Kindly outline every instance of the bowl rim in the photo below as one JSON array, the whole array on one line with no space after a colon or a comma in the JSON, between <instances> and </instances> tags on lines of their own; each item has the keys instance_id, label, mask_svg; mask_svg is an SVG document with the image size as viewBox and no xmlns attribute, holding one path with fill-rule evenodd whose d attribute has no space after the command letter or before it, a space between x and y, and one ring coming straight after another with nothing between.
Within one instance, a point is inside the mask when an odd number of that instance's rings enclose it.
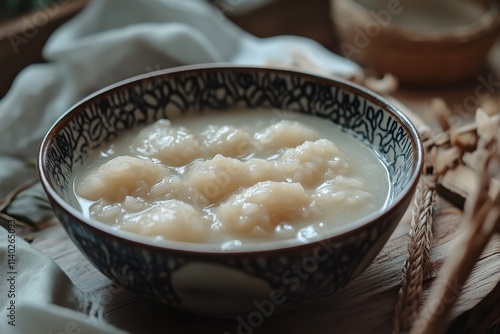
<instances>
[{"instance_id":1,"label":"bowl rim","mask_svg":"<svg viewBox=\"0 0 500 334\"><path fill-rule=\"evenodd\" d=\"M401 24L391 22L386 26L382 28L389 34L391 34L391 38L399 39L405 42L454 44L461 43L469 43L479 39L487 38L488 35L500 29L500 6L493 0L484 0L489 5L484 10L480 16L469 23L458 25L451 29L440 31L424 31ZM355 20L359 19L359 22L366 22L366 16L373 20L369 14L371 9L367 7L355 0L330 0L332 5L333 15L336 16L337 9L350 10L356 11L356 15L350 15L351 19ZM342 24L335 19L336 26Z\"/></svg>"},{"instance_id":2,"label":"bowl rim","mask_svg":"<svg viewBox=\"0 0 500 334\"><path fill-rule=\"evenodd\" d=\"M316 72L275 66L245 66L222 63L187 65L158 70L128 78L107 86L91 94L77 102L55 121L42 140L38 150L36 163L38 175L43 188L51 201L61 208L79 224L106 238L117 239L121 242L136 246L177 253L190 253L216 255L228 255L235 256L253 253L263 254L269 252L297 250L313 246L320 246L327 242L331 243L348 238L390 216L404 203L410 200L414 193L423 169L423 161L424 157L422 140L415 126L406 115L381 96L366 88L343 79L335 77L327 77ZM100 97L111 96L127 87L136 86L145 80L150 80L160 76L175 76L204 71L212 72L227 71L266 72L270 73L277 72L285 75L306 78L319 83L325 83L333 87L338 87L354 94L359 95L373 103L385 111L391 113L397 122L407 130L415 153L415 166L408 182L399 195L395 197L383 208L352 223L324 234L319 238L304 242L296 238L247 244L228 250L223 250L220 244L194 243L165 240L159 240L114 228L101 222L85 217L83 213L59 196L49 180L48 173L44 163L47 159L48 148L58 132L83 109Z\"/></svg>"}]
</instances>

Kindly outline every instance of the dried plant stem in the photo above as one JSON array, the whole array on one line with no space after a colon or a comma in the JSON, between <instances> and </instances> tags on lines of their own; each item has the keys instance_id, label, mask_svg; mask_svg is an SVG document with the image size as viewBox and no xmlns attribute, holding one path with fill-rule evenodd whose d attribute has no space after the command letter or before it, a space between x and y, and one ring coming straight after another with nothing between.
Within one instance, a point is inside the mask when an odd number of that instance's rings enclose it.
<instances>
[{"instance_id":1,"label":"dried plant stem","mask_svg":"<svg viewBox=\"0 0 500 334\"><path fill-rule=\"evenodd\" d=\"M13 199L17 196L23 191L31 187L37 183L39 181L38 178L35 178L14 188L7 196L0 201L0 212L4 211L11 203Z\"/></svg>"},{"instance_id":2,"label":"dried plant stem","mask_svg":"<svg viewBox=\"0 0 500 334\"><path fill-rule=\"evenodd\" d=\"M9 221L15 221L17 225L34 230L38 230L38 226L27 217L15 215L13 214L11 215L6 212L9 207L19 194L26 190L30 188L38 182L38 178L29 181L18 186L11 191L7 196L0 200L0 226L7 228Z\"/></svg>"},{"instance_id":3,"label":"dried plant stem","mask_svg":"<svg viewBox=\"0 0 500 334\"><path fill-rule=\"evenodd\" d=\"M480 174L477 190L471 197L465 208L464 221L464 232L458 239L442 269L440 275L427 300L418 318L412 326L410 334L436 334L443 333L448 325L449 315L467 279L487 244L500 225L500 195L498 194L492 199L488 195L490 180L487 172L488 166L494 154L496 145L490 152L490 156L484 164L484 173Z\"/></svg>"},{"instance_id":4,"label":"dried plant stem","mask_svg":"<svg viewBox=\"0 0 500 334\"><path fill-rule=\"evenodd\" d=\"M1 212L0 213L0 226L4 227L6 230L8 227L8 222L11 221L15 221L16 225L33 230L37 230L38 226L22 221L21 221L5 213Z\"/></svg>"},{"instance_id":5,"label":"dried plant stem","mask_svg":"<svg viewBox=\"0 0 500 334\"><path fill-rule=\"evenodd\" d=\"M399 291L399 295L394 314L393 333L396 334L403 330L409 329L411 323L416 317L418 313L423 292L423 277L425 264L429 261L432 241L432 223L433 219L432 215L435 202L436 192L435 187L436 181L434 177L429 176L423 178L418 187L415 195L412 216L411 226L409 234L408 255L403 268L402 277L402 285Z\"/></svg>"},{"instance_id":6,"label":"dried plant stem","mask_svg":"<svg viewBox=\"0 0 500 334\"><path fill-rule=\"evenodd\" d=\"M413 334L434 334L443 333L446 329L448 325L448 317L469 275L487 244L479 240L489 240L496 231L497 226L499 223L500 212L498 207L491 207L482 209L480 216L484 218L484 224L470 224L465 232L457 242L457 247L453 248L452 256L446 262L442 270L442 279L438 280L436 285L428 299L418 319L414 324L410 333Z\"/></svg>"}]
</instances>

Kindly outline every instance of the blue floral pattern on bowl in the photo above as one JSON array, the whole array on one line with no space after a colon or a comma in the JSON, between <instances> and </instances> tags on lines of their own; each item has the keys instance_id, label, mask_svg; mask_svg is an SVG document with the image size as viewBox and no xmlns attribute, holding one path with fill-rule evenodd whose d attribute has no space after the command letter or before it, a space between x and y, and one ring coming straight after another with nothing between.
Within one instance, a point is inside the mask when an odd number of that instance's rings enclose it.
<instances>
[{"instance_id":1,"label":"blue floral pattern on bowl","mask_svg":"<svg viewBox=\"0 0 500 334\"><path fill-rule=\"evenodd\" d=\"M326 298L362 271L383 247L409 204L422 166L422 150L416 130L407 119L382 99L364 89L347 83L309 74L285 70L225 66L213 67L192 67L157 72L123 82L97 93L78 104L57 122L42 143L39 158L39 172L56 214L74 242L98 269L113 280L139 293L180 309L211 315L233 315L252 310L252 300L244 300L237 292L244 291L242 295L269 296L276 291L281 292L285 301L283 309L305 302ZM387 165L392 183L392 203L379 217L358 227L313 243L253 252L216 252L192 251L153 244L141 239L123 237L98 223L88 221L72 205L72 178L90 151L115 138L126 130L164 118L175 118L211 110L228 113L237 108L252 109L263 108L307 114L335 123L374 149ZM234 275L241 284L234 288L235 292L218 306L204 307L204 299L215 298L228 287L222 278L218 288L212 284L204 286L202 276L196 283L185 283L193 275L204 272L227 276ZM298 265L303 268L306 279L290 274L291 269ZM199 288L203 293L198 297L189 293L190 288Z\"/></svg>"}]
</instances>

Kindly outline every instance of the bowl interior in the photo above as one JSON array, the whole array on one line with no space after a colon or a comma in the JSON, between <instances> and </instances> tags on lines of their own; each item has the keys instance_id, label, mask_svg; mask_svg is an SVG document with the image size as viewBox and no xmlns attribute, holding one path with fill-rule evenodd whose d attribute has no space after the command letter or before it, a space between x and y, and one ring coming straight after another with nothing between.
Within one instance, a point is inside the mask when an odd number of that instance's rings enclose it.
<instances>
[{"instance_id":1,"label":"bowl interior","mask_svg":"<svg viewBox=\"0 0 500 334\"><path fill-rule=\"evenodd\" d=\"M418 134L407 118L378 96L360 87L347 83L305 73L275 69L221 66L217 67L190 67L157 72L128 80L98 92L76 105L55 124L43 141L39 156L39 168L42 182L54 201L79 219L95 226L103 225L88 220L70 204L74 201L72 181L74 174L92 150L117 137L121 133L137 126L151 123L159 119L181 117L210 110L223 112L228 109L243 109L266 108L283 110L311 115L339 125L343 130L351 133L375 150L387 166L390 176L392 191L390 203L380 215L394 208L415 184L422 166L422 150ZM355 226L349 225L345 229L335 230L336 234L346 233L368 222L364 221Z\"/></svg>"}]
</instances>

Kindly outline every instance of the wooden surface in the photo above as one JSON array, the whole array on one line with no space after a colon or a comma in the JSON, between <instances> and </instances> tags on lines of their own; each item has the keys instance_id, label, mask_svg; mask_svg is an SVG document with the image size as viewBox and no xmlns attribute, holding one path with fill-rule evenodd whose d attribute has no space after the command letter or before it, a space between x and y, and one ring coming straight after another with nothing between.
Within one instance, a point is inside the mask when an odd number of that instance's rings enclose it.
<instances>
[{"instance_id":1,"label":"wooden surface","mask_svg":"<svg viewBox=\"0 0 500 334\"><path fill-rule=\"evenodd\" d=\"M361 276L324 303L306 307L289 314L276 314L266 319L261 327L254 329L255 333L390 333L393 311L400 283L402 266L406 255L407 235L409 228L409 214L401 222L389 241L373 263ZM54 259L81 289L92 293L105 306L105 317L111 324L134 333L237 333L238 324L236 320L225 320L209 319L178 312L146 299L136 296L113 284L93 267L80 253L71 242L58 222L52 220L43 224L41 231L36 233L33 246ZM496 236L482 256L454 310L455 320L451 332L456 333L494 333L500 312L500 238ZM286 6L280 6L279 2L242 17L234 17L234 21L250 32L262 37L280 34L297 34L315 39L334 51L338 43L329 20L328 1L322 0L303 1L299 0L286 0ZM398 90L395 96L409 107L432 127L437 124L428 107L431 97L442 96L450 105L463 103L466 98L475 94L475 89L480 83L476 77L451 87L437 89L413 88L408 87ZM425 285L430 287L460 229L461 211L439 197L435 217L435 241L432 251L432 262L426 270ZM480 74L486 77L491 74L500 79L500 44L490 56L491 65ZM489 98L500 96L500 87L496 87ZM470 117L471 112L460 114L460 121Z\"/></svg>"},{"instance_id":2,"label":"wooden surface","mask_svg":"<svg viewBox=\"0 0 500 334\"><path fill-rule=\"evenodd\" d=\"M407 236L409 229L409 213L403 219L387 244L368 269L350 284L339 291L326 302L309 306L287 314L276 314L266 319L261 327L255 329L255 333L271 334L278 333L315 333L319 334L336 333L390 333L394 307L401 281L401 269L406 256ZM136 296L122 288L113 284L93 267L73 245L58 222L51 221L44 224L42 231L36 234L33 246L54 259L80 289L92 293L105 307L105 317L111 324L133 333L237 333L238 322L232 319L226 320L204 318L176 311L141 297ZM451 333L484 333L500 314L500 270L500 237L497 236L489 245L479 261L458 302L454 313L456 326ZM440 198L437 203L435 218L435 241L432 252L432 262L427 268L424 283L427 288L431 285L439 270L449 249L459 232L462 212ZM482 300L487 297L486 303L481 304Z\"/></svg>"},{"instance_id":3,"label":"wooden surface","mask_svg":"<svg viewBox=\"0 0 500 334\"><path fill-rule=\"evenodd\" d=\"M73 16L84 7L88 0L62 0L55 2L47 8L35 13L29 13L9 21L0 22L0 98L4 96L18 72L30 64L35 63L40 63L45 61L42 56L42 48L52 32L56 30L59 26Z\"/></svg>"}]
</instances>

